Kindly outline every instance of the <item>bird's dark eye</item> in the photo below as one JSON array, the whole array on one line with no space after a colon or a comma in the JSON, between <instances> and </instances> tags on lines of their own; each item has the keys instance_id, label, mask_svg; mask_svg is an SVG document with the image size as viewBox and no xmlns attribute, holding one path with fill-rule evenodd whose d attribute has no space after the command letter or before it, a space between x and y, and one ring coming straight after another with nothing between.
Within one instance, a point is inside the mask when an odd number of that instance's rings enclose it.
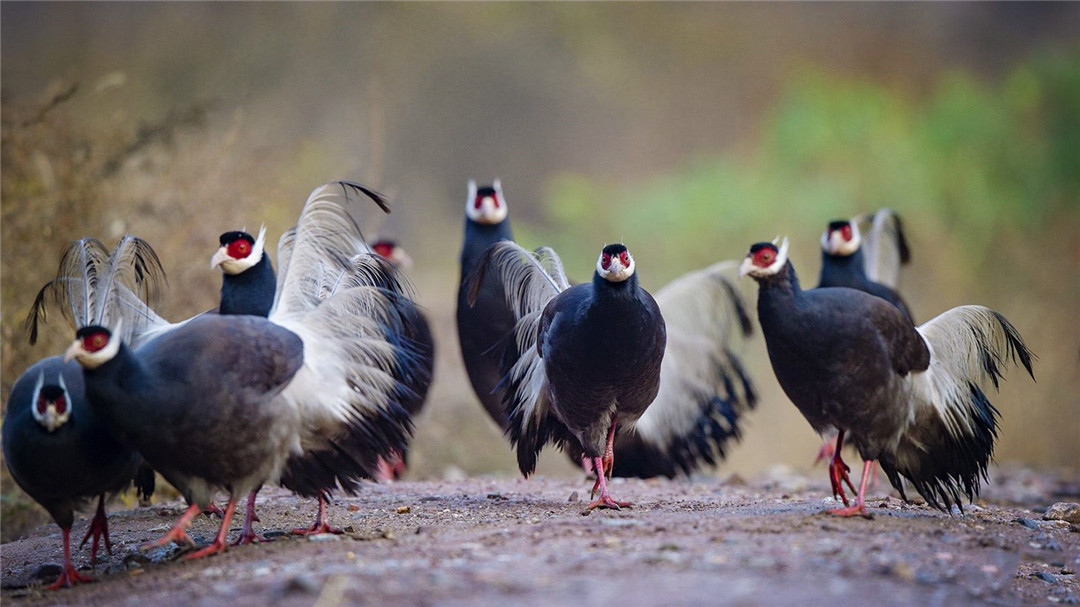
<instances>
[{"instance_id":1,"label":"bird's dark eye","mask_svg":"<svg viewBox=\"0 0 1080 607\"><path fill-rule=\"evenodd\" d=\"M628 251L624 251L619 254L620 261L624 267L629 267L630 263L630 257Z\"/></svg>"},{"instance_id":2,"label":"bird's dark eye","mask_svg":"<svg viewBox=\"0 0 1080 607\"><path fill-rule=\"evenodd\" d=\"M228 254L235 259L242 259L247 257L251 252L251 245L245 239L238 239L229 244L227 250Z\"/></svg>"},{"instance_id":3,"label":"bird's dark eye","mask_svg":"<svg viewBox=\"0 0 1080 607\"><path fill-rule=\"evenodd\" d=\"M850 225L845 225L841 230L841 234L845 241L851 241L853 234L852 229Z\"/></svg>"},{"instance_id":4,"label":"bird's dark eye","mask_svg":"<svg viewBox=\"0 0 1080 607\"><path fill-rule=\"evenodd\" d=\"M767 267L772 264L774 257L774 252L768 249L763 249L756 254L755 259L755 265L762 267Z\"/></svg>"},{"instance_id":5,"label":"bird's dark eye","mask_svg":"<svg viewBox=\"0 0 1080 607\"><path fill-rule=\"evenodd\" d=\"M474 205L474 209L475 209L479 210L481 208L483 199L483 198L479 196L475 198Z\"/></svg>"},{"instance_id":6,"label":"bird's dark eye","mask_svg":"<svg viewBox=\"0 0 1080 607\"><path fill-rule=\"evenodd\" d=\"M601 266L605 271L610 267L611 261L611 255L608 253L603 253L601 259Z\"/></svg>"}]
</instances>

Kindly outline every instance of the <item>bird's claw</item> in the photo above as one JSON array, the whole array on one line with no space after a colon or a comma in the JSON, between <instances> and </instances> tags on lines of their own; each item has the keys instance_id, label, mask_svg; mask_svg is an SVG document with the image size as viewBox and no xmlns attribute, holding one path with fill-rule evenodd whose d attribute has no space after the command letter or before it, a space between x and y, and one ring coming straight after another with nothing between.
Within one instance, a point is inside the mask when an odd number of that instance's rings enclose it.
<instances>
[{"instance_id":1,"label":"bird's claw","mask_svg":"<svg viewBox=\"0 0 1080 607\"><path fill-rule=\"evenodd\" d=\"M619 501L615 500L605 491L601 493L600 497L592 501L587 505L586 510L587 512L597 508L605 508L619 510L623 507L627 507L632 506L632 502L628 501Z\"/></svg>"},{"instance_id":2,"label":"bird's claw","mask_svg":"<svg viewBox=\"0 0 1080 607\"><path fill-rule=\"evenodd\" d=\"M873 519L873 515L868 511L864 503L857 503L857 504L843 508L831 509L827 511L830 515L842 517L861 516L867 519Z\"/></svg>"},{"instance_id":3,"label":"bird's claw","mask_svg":"<svg viewBox=\"0 0 1080 607\"><path fill-rule=\"evenodd\" d=\"M53 583L47 587L47 590L56 590L62 587L70 587L80 583L88 583L96 581L91 577L82 575L69 564L65 564L62 570L60 577Z\"/></svg>"},{"instance_id":4,"label":"bird's claw","mask_svg":"<svg viewBox=\"0 0 1080 607\"><path fill-rule=\"evenodd\" d=\"M829 468L830 480L834 498L840 497L845 506L849 506L850 503L843 489L843 483L846 482L853 495L856 491L848 475L850 468L840 457L837 451L830 463Z\"/></svg>"},{"instance_id":5,"label":"bird's claw","mask_svg":"<svg viewBox=\"0 0 1080 607\"><path fill-rule=\"evenodd\" d=\"M197 551L187 554L182 557L184 560L188 560L205 557L214 554L215 554L227 551L227 546L224 541L220 542L216 541Z\"/></svg>"}]
</instances>

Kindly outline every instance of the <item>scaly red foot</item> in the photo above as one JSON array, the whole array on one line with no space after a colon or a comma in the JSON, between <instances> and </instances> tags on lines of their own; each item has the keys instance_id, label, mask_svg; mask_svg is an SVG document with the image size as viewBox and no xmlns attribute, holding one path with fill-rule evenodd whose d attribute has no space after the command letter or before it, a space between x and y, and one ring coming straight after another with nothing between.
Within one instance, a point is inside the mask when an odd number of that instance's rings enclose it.
<instances>
[{"instance_id":1,"label":"scaly red foot","mask_svg":"<svg viewBox=\"0 0 1080 607\"><path fill-rule=\"evenodd\" d=\"M140 550L146 550L157 547L164 546L172 542L183 545L194 546L195 542L186 532L186 528L194 517L203 511L197 504L191 504L169 531L158 540L143 545Z\"/></svg>"},{"instance_id":2,"label":"scaly red foot","mask_svg":"<svg viewBox=\"0 0 1080 607\"><path fill-rule=\"evenodd\" d=\"M836 440L836 444L832 459L830 460L829 469L830 480L832 487L834 498L839 497L843 502L845 506L849 506L849 501L843 490L842 482L846 482L854 495L856 491L848 475L850 469L843 460L841 454L845 430L839 430Z\"/></svg>"},{"instance_id":3,"label":"scaly red foot","mask_svg":"<svg viewBox=\"0 0 1080 607\"><path fill-rule=\"evenodd\" d=\"M827 511L831 515L843 517L860 516L865 518L872 519L873 517L867 509L864 503L856 503L856 504L843 508L831 509Z\"/></svg>"},{"instance_id":4,"label":"scaly red foot","mask_svg":"<svg viewBox=\"0 0 1080 607\"><path fill-rule=\"evenodd\" d=\"M834 440L830 439L826 439L823 443L814 461L814 465L822 461L831 460L835 452Z\"/></svg>"},{"instance_id":5,"label":"scaly red foot","mask_svg":"<svg viewBox=\"0 0 1080 607\"><path fill-rule=\"evenodd\" d=\"M254 491L249 496L247 500L247 508L245 513L245 517L241 532L236 540L230 544L233 546L252 544L268 540L259 534L253 531L253 522L259 522L260 520L255 510L255 499L258 491Z\"/></svg>"},{"instance_id":6,"label":"scaly red foot","mask_svg":"<svg viewBox=\"0 0 1080 607\"><path fill-rule=\"evenodd\" d=\"M611 497L606 485L604 474L600 472L594 489L598 486L600 491L600 496L588 504L586 510L590 511L598 507L608 508L617 510L623 507L632 505L632 502L616 501ZM594 459L594 465L598 471L602 471L605 465L602 458L598 457Z\"/></svg>"},{"instance_id":7,"label":"scaly red foot","mask_svg":"<svg viewBox=\"0 0 1080 607\"><path fill-rule=\"evenodd\" d=\"M91 553L91 562L92 566L96 564L97 560L96 556L99 545L99 540L103 538L107 552L111 555L111 544L108 531L108 526L104 508L104 494L99 497L97 510L79 547L82 548L91 537L93 538Z\"/></svg>"},{"instance_id":8,"label":"scaly red foot","mask_svg":"<svg viewBox=\"0 0 1080 607\"><path fill-rule=\"evenodd\" d=\"M62 587L69 587L79 583L94 582L93 578L80 574L72 565L70 557L70 528L62 528L62 533L64 560L60 577L52 584L47 587L48 590L56 590Z\"/></svg>"},{"instance_id":9,"label":"scaly red foot","mask_svg":"<svg viewBox=\"0 0 1080 607\"><path fill-rule=\"evenodd\" d=\"M873 518L867 509L865 503L865 496L867 484L870 475L873 462L868 460L864 464L860 486L856 498L855 504L844 508L832 509L827 511L832 515L844 517L857 516L862 516L866 518Z\"/></svg>"},{"instance_id":10,"label":"scaly red foot","mask_svg":"<svg viewBox=\"0 0 1080 607\"><path fill-rule=\"evenodd\" d=\"M227 544L226 539L229 526L236 507L236 497L231 497L225 509L220 527L214 541L209 545L192 553L188 554L183 557L186 560L196 559L227 551Z\"/></svg>"},{"instance_id":11,"label":"scaly red foot","mask_svg":"<svg viewBox=\"0 0 1080 607\"><path fill-rule=\"evenodd\" d=\"M326 516L326 500L324 496L320 495L318 499L318 511L316 519L313 525L308 528L300 528L292 530L291 533L295 535L304 535L333 534L342 534L343 530L335 528L329 525Z\"/></svg>"}]
</instances>

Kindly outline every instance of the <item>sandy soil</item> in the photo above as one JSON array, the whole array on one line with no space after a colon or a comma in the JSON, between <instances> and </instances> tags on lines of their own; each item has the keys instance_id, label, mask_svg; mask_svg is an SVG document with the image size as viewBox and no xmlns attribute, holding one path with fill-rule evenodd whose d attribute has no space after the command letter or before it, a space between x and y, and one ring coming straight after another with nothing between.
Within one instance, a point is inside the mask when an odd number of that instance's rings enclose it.
<instances>
[{"instance_id":1,"label":"sandy soil","mask_svg":"<svg viewBox=\"0 0 1080 607\"><path fill-rule=\"evenodd\" d=\"M183 603L197 605L441 605L486 604L539 605L598 604L835 604L852 601L878 605L1034 604L1076 603L1080 594L1080 525L1043 519L1042 510L1055 501L1077 501L1077 478L1023 470L997 471L982 500L959 517L888 497L880 483L869 502L874 519L838 519L822 513L829 505L825 471L808 478L783 470L775 470L748 481L735 476L724 479L613 481L612 495L636 502L625 510L583 512L591 482L584 479L533 479L483 478L370 485L360 497L338 499L330 509L332 523L345 529L343 536L285 537L282 531L311 523L315 504L278 490L265 490L258 503L262 529L275 541L230 549L226 554L193 561L180 560L177 547L138 553L137 546L162 534L183 507L178 501L111 513L113 552L95 567L98 582L50 593L41 587L55 578L61 555L60 534L54 525L38 527L27 538L2 545L3 601L6 605L167 605ZM191 533L198 543L211 541L218 520L200 516ZM76 565L89 570L89 547L75 553ZM73 536L81 538L87 520L77 521Z\"/></svg>"}]
</instances>

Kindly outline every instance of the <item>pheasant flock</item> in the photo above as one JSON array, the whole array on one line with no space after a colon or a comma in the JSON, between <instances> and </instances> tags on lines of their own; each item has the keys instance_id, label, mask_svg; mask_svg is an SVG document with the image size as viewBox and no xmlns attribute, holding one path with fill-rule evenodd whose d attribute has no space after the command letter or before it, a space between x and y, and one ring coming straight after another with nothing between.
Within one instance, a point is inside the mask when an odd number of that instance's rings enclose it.
<instances>
[{"instance_id":1,"label":"pheasant flock","mask_svg":"<svg viewBox=\"0 0 1080 607\"><path fill-rule=\"evenodd\" d=\"M833 494L845 503L832 514L869 516L864 494L874 461L905 500L911 488L945 511L977 496L993 451L999 413L986 396L1012 362L1032 374L1032 355L1005 316L981 306L960 306L919 325L896 289L899 269L911 257L898 216L888 210L830 223L822 236L823 264L818 288L802 290L785 240L753 244L743 261L724 261L693 271L650 295L638 282L638 260L624 243L600 247L591 282L571 285L557 252L545 247L530 251L514 243L501 183L483 187L469 182L457 309L458 336L465 367L478 400L516 448L519 470L532 474L540 451L551 442L596 478L589 509L626 507L608 492L610 476L675 477L717 464L741 436L740 421L759 399L740 357L740 346L756 332L754 316L736 288L737 277L749 276L760 285L756 318L780 386L815 430L828 438L819 457L827 459ZM265 250L266 233L225 232L210 264L222 272L220 305L186 320L171 324L152 310L165 272L148 242L126 235L111 249L89 236L68 245L58 271L39 293L26 324L33 344L49 310L59 310L76 333L67 352L34 363L16 380L5 407L3 456L17 484L48 511L63 532L64 565L53 589L91 580L72 566L69 536L76 511L98 502L83 544L92 539L91 562L101 542L110 549L105 503L134 483L144 498L154 491L155 471L181 493L189 507L157 544L194 544L185 529L200 512L221 512L221 527L213 542L184 556L195 559L224 551L237 504L246 499L243 526L233 545L258 541L255 495L268 482L318 502L316 520L293 534L341 533L329 525L325 509L333 493L356 494L364 481L398 478L407 464L414 419L425 404L436 354L432 331L405 275L411 260L392 240L368 244L358 226L372 205L388 213L385 197L355 182L336 181L315 189L277 245L276 270ZM858 490L840 453L845 442L855 445L865 465Z\"/></svg>"}]
</instances>

